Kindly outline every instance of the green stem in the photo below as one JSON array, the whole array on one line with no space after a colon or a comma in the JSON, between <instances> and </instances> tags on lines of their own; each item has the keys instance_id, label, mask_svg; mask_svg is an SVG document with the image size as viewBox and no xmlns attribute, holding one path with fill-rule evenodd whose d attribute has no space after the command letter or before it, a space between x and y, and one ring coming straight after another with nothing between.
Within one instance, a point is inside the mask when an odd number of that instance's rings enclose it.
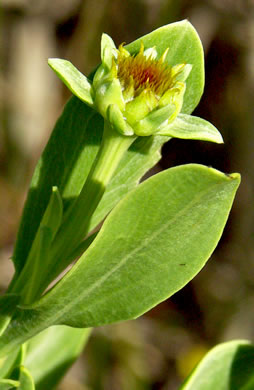
<instances>
[{"instance_id":1,"label":"green stem","mask_svg":"<svg viewBox=\"0 0 254 390\"><path fill-rule=\"evenodd\" d=\"M85 236L88 232L90 220L105 191L107 186L117 167L123 155L129 147L135 138L123 136L117 132L105 121L103 138L101 146L97 156L86 181L79 196L74 203L71 208L67 213L53 243L52 249L52 253L59 257L67 257L72 252Z\"/></svg>"},{"instance_id":2,"label":"green stem","mask_svg":"<svg viewBox=\"0 0 254 390\"><path fill-rule=\"evenodd\" d=\"M100 201L105 191L107 186L124 154L137 137L135 136L127 137L118 133L111 127L109 123L105 121L104 126L104 131L101 146L85 183L80 194L68 211L65 216L62 224L51 246L47 261L48 265L38 287L33 289L33 297L30 289L29 300L32 303L56 277L69 265L70 261L71 255L82 241L89 231L90 220ZM25 302L28 303L26 296Z\"/></svg>"}]
</instances>

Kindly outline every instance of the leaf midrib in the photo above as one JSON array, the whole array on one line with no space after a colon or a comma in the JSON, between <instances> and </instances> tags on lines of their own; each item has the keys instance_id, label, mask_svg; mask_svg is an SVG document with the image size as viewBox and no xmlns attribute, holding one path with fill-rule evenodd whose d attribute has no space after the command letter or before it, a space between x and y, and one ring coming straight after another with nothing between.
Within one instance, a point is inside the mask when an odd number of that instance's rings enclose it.
<instances>
[{"instance_id":1,"label":"leaf midrib","mask_svg":"<svg viewBox=\"0 0 254 390\"><path fill-rule=\"evenodd\" d=\"M152 241L166 229L190 209L192 208L194 204L198 202L201 198L205 197L205 195L216 187L221 185L221 183L217 183L209 187L209 190L205 189L197 195L195 195L188 205L187 205L171 219L152 234L145 240L138 247L133 250L113 267L112 269L105 274L91 286L73 300L69 303L64 305L63 309L59 311L57 316L50 316L47 322L43 322L48 326L52 325L51 321L53 317L54 319L53 323L57 323L69 309L70 307L78 304L82 300L86 297L90 295L94 290L103 284L103 282L125 265L129 258L136 254L146 246ZM62 279L62 283L67 283L68 279L72 276L72 273L78 271L78 267L82 265L81 263L77 264L77 265L73 267L69 274L65 275L65 280ZM47 300L48 296L46 295L42 299L40 304L36 307L30 307L33 309L40 309L40 307L43 307L44 302L42 301ZM50 298L55 295L52 289L52 295ZM90 249L93 250L93 248Z\"/></svg>"}]
</instances>

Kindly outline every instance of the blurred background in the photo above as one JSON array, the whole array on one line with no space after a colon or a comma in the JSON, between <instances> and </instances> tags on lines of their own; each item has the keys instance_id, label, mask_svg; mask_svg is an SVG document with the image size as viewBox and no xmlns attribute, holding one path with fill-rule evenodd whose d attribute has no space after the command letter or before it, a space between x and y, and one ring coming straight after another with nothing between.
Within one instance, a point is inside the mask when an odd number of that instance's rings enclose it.
<instances>
[{"instance_id":1,"label":"blurred background","mask_svg":"<svg viewBox=\"0 0 254 390\"><path fill-rule=\"evenodd\" d=\"M95 329L83 354L59 386L59 390L175 390L197 362L211 347L220 342L234 338L253 339L254 304L254 172L253 168L254 128L253 102L254 96L254 0L53 0L2 0L0 7L1 28L0 49L0 291L4 292L11 278L13 271L10 259L21 213L34 166L49 137L55 122L69 96L69 92L60 82L47 65L47 57L58 57L68 59L85 74L89 74L99 62L101 33L106 32L111 35L117 45L123 42L128 43L160 26L187 18L198 31L204 46L206 62L206 86L204 95L194 114L210 121L221 131L226 144L220 145L194 141L173 140L163 147L163 158L158 165L156 171L180 164L194 162L210 165L225 172L241 172L242 182L230 218L219 245L209 262L196 278L178 293L136 321Z\"/></svg>"}]
</instances>

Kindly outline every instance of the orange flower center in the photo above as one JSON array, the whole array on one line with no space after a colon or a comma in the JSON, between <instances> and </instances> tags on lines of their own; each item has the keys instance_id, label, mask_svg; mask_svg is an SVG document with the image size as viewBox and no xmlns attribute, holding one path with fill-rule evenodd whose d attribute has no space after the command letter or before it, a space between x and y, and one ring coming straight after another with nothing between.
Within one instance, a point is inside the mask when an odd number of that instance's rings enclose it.
<instances>
[{"instance_id":1,"label":"orange flower center","mask_svg":"<svg viewBox=\"0 0 254 390\"><path fill-rule=\"evenodd\" d=\"M172 75L171 67L161 59L158 60L147 57L143 54L144 50L141 46L140 52L135 56L126 56L122 54L120 46L117 60L118 70L118 77L124 90L134 86L134 97L138 96L143 91L147 89L151 91L156 95L160 97L169 89L173 86L174 82Z\"/></svg>"}]
</instances>

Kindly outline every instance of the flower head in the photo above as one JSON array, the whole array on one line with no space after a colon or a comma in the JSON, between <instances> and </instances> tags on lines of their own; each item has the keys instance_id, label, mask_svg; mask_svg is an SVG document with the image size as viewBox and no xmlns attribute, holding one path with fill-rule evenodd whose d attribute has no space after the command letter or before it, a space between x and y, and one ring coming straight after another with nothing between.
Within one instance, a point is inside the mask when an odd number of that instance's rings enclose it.
<instances>
[{"instance_id":1,"label":"flower head","mask_svg":"<svg viewBox=\"0 0 254 390\"><path fill-rule=\"evenodd\" d=\"M109 36L103 33L102 40L102 63L95 75L93 83L93 90L95 106L105 119L109 120L114 128L118 131L126 135L150 135L160 131L160 129L173 121L179 113L182 106L185 89L185 81L191 70L191 65L185 64L181 64L171 67L166 61L168 48L159 59L155 48L144 49L142 42L139 52L135 55L131 55L121 44L118 50Z\"/></svg>"},{"instance_id":2,"label":"flower head","mask_svg":"<svg viewBox=\"0 0 254 390\"><path fill-rule=\"evenodd\" d=\"M117 50L112 39L107 35L103 33L101 43L101 56L102 62L95 73L92 83L68 61L60 59L49 59L49 64L70 90L80 99L101 114L114 130L126 136L147 136L157 134L186 139L194 139L205 140L219 143L223 142L221 135L215 127L205 120L181 112L186 88L185 82L191 71L193 65L181 63L170 66L167 60L171 52L167 48L160 57L155 47L145 48L141 41L138 53L130 54L121 44ZM191 79L188 87L196 88L194 83ZM194 79L198 76L196 71Z\"/></svg>"},{"instance_id":3,"label":"flower head","mask_svg":"<svg viewBox=\"0 0 254 390\"><path fill-rule=\"evenodd\" d=\"M130 55L123 47L122 44L119 48L118 56L116 61L117 65L117 75L120 81L124 96L126 93L128 98L128 91L132 91L133 98L141 94L144 90L148 90L155 94L158 98L164 94L168 89L172 88L174 82L171 68L165 63L164 58L168 50L165 52L163 57L159 60L153 57L153 52L150 51L150 55L144 55L144 46L141 42L141 47L139 53L135 56Z\"/></svg>"},{"instance_id":4,"label":"flower head","mask_svg":"<svg viewBox=\"0 0 254 390\"><path fill-rule=\"evenodd\" d=\"M176 118L181 111L185 89L185 82L191 70L192 66L188 64L178 64L171 67L166 60L169 49L165 50L160 58L154 46L145 50L142 42L138 54L131 55L121 44L117 50L113 41L107 34L103 34L101 42L101 56L102 62L95 74L92 83L68 61L57 59L50 59L49 64L71 91L82 100L101 114L111 125L119 133L129 136L134 135L145 136L155 134L162 134L167 135L167 128Z\"/></svg>"}]
</instances>

